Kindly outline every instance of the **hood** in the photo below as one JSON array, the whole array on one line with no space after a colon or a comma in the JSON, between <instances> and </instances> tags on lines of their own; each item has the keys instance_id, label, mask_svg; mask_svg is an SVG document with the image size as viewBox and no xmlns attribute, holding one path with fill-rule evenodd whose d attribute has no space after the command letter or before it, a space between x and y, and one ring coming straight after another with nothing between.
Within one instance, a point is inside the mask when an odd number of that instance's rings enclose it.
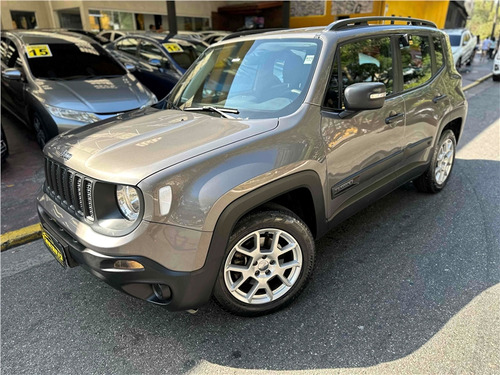
<instances>
[{"instance_id":1,"label":"hood","mask_svg":"<svg viewBox=\"0 0 500 375\"><path fill-rule=\"evenodd\" d=\"M147 103L153 95L131 75L127 74L120 77L99 79L55 81L51 80L43 80L34 94L39 97L41 102L58 107L100 114L107 114L127 111L139 108Z\"/></svg>"},{"instance_id":2,"label":"hood","mask_svg":"<svg viewBox=\"0 0 500 375\"><path fill-rule=\"evenodd\" d=\"M173 110L159 110L151 107L144 110L139 110L73 130L54 139L43 149L46 155L76 171L96 179L117 183L135 185L148 176L163 169L204 153L276 128L279 120L275 119L241 120L220 118L202 113Z\"/></svg>"}]
</instances>

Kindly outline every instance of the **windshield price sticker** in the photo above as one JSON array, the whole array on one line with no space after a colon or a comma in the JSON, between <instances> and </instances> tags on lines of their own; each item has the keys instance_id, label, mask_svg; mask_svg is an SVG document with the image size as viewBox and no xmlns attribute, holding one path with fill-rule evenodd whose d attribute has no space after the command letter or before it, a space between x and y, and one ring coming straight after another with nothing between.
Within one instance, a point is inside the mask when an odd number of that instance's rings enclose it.
<instances>
[{"instance_id":1,"label":"windshield price sticker","mask_svg":"<svg viewBox=\"0 0 500 375\"><path fill-rule=\"evenodd\" d=\"M170 53L178 53L183 52L183 50L179 44L175 43L162 43L163 47Z\"/></svg>"},{"instance_id":2,"label":"windshield price sticker","mask_svg":"<svg viewBox=\"0 0 500 375\"><path fill-rule=\"evenodd\" d=\"M46 44L41 44L39 45L28 45L25 47L28 58L49 57L53 56L48 45Z\"/></svg>"}]
</instances>

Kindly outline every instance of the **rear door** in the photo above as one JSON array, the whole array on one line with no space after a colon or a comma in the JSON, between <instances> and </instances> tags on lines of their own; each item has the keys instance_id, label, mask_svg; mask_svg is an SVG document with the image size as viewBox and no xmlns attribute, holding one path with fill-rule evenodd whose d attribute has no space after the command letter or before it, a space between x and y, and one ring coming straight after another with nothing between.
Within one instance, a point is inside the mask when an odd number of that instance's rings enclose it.
<instances>
[{"instance_id":1,"label":"rear door","mask_svg":"<svg viewBox=\"0 0 500 375\"><path fill-rule=\"evenodd\" d=\"M392 173L403 159L404 125L405 125L404 100L397 91L394 82L394 62L395 38L387 37L372 37L342 44L338 48L331 77L322 110L322 135L326 144L327 180L331 195L328 216L329 220L347 206L355 202L362 191ZM349 119L339 119L338 114L343 110L344 104L343 93L346 87L356 82L382 82L386 87L387 96L383 107L379 109L362 111Z\"/></svg>"},{"instance_id":2,"label":"rear door","mask_svg":"<svg viewBox=\"0 0 500 375\"><path fill-rule=\"evenodd\" d=\"M434 136L443 117L448 111L449 103L446 71L443 57L442 38L424 34L402 34L399 39L398 58L401 62L403 79L401 83L401 87L406 109L406 123L404 149L407 163L418 162L425 162L428 158Z\"/></svg>"}]
</instances>

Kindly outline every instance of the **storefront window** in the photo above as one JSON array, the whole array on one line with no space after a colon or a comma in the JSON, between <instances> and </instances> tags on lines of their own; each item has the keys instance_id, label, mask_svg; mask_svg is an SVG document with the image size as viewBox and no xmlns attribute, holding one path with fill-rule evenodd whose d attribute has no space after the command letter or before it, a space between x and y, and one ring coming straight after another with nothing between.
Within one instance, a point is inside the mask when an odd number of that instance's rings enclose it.
<instances>
[{"instance_id":1,"label":"storefront window","mask_svg":"<svg viewBox=\"0 0 500 375\"><path fill-rule=\"evenodd\" d=\"M209 18L199 17L189 17L177 16L178 31L199 31L206 30L210 29L210 22Z\"/></svg>"},{"instance_id":2,"label":"storefront window","mask_svg":"<svg viewBox=\"0 0 500 375\"><path fill-rule=\"evenodd\" d=\"M89 10L89 17L90 25L92 30L135 30L134 23L134 14L132 13L115 11L105 10Z\"/></svg>"}]
</instances>

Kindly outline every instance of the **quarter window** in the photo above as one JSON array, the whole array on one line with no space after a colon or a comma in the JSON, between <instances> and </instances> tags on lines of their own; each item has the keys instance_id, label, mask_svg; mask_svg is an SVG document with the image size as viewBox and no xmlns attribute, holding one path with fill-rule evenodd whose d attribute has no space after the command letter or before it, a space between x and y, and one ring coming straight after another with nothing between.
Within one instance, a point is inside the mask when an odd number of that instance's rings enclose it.
<instances>
[{"instance_id":1,"label":"quarter window","mask_svg":"<svg viewBox=\"0 0 500 375\"><path fill-rule=\"evenodd\" d=\"M340 110L344 107L343 100L343 93L346 87L352 84L362 82L380 82L385 84L387 96L393 92L393 69L392 60L391 41L389 37L364 40L346 44L341 46L337 55L324 104L327 107ZM340 55L340 71L339 73L337 62Z\"/></svg>"},{"instance_id":2,"label":"quarter window","mask_svg":"<svg viewBox=\"0 0 500 375\"><path fill-rule=\"evenodd\" d=\"M429 38L425 36L405 35L400 38L400 48L403 73L403 89L408 90L421 85L429 81L432 75L431 62L429 43Z\"/></svg>"},{"instance_id":3,"label":"quarter window","mask_svg":"<svg viewBox=\"0 0 500 375\"><path fill-rule=\"evenodd\" d=\"M443 51L441 38L437 37L433 37L434 51L435 58L436 62L436 69L439 70L443 65Z\"/></svg>"}]
</instances>

